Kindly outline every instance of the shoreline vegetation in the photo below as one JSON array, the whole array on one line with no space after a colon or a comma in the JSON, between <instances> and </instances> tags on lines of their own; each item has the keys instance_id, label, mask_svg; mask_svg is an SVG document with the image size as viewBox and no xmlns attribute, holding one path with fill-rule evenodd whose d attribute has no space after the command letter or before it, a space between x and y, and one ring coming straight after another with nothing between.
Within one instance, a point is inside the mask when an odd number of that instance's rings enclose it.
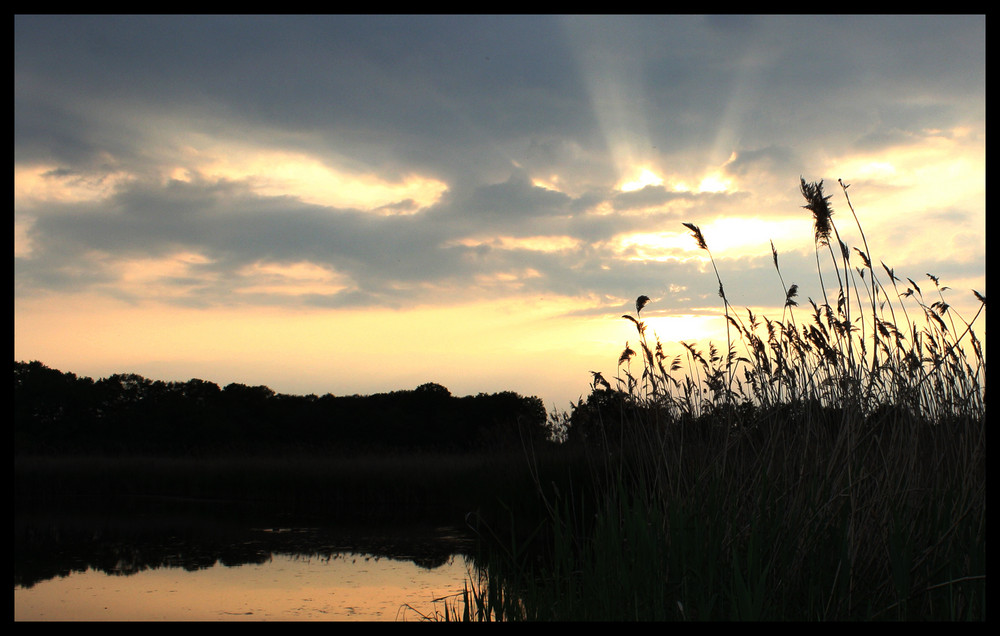
<instances>
[{"instance_id":1,"label":"shoreline vegetation","mask_svg":"<svg viewBox=\"0 0 1000 636\"><path fill-rule=\"evenodd\" d=\"M800 191L813 218L817 272L824 294L803 317L797 309L798 285L784 281L773 242L772 258L784 299L783 315L776 320L732 307L706 238L696 224L683 223L712 263L727 329L726 349L702 351L685 342L687 357L666 358L658 337L647 332L641 313L651 299L639 295L633 313L621 316L636 326L636 349L626 343L612 380L594 371L590 395L562 417L568 446L579 448L589 469L567 483L536 478L536 493L547 514L535 524L513 523L461 595L444 604L436 619L478 621L511 620L986 620L985 352L973 329L985 310L985 296L972 289L979 310L968 321L949 305L939 278L927 273L934 289L926 296L914 280L900 278L883 261L878 269L844 181L838 181L863 245L850 248L840 237L823 183L801 180Z\"/></svg>"},{"instance_id":2,"label":"shoreline vegetation","mask_svg":"<svg viewBox=\"0 0 1000 636\"><path fill-rule=\"evenodd\" d=\"M378 452L475 451L521 444L521 438L547 438L546 412L540 399L509 392L456 397L445 387L431 381L411 390L368 395L332 396L278 394L268 387L232 383L224 387L196 378L183 382L155 381L133 373L121 373L97 380L50 368L38 361L14 362L14 456L47 455L99 455L214 456Z\"/></svg>"},{"instance_id":3,"label":"shoreline vegetation","mask_svg":"<svg viewBox=\"0 0 1000 636\"><path fill-rule=\"evenodd\" d=\"M546 414L539 400L508 393L457 398L433 382L408 392L343 398L278 396L265 387L217 386L207 382L165 383L125 374L94 382L32 363L15 362L15 510L52 507L68 499L179 495L308 513L354 510L403 515L438 514L461 520L478 539L467 588L426 619L447 621L600 620L985 620L985 351L974 330L985 320L985 296L973 290L979 310L968 320L951 308L941 281L930 273L924 290L874 257L843 182L838 182L862 244L850 248L841 238L822 181L799 185L813 219L817 270L824 296L799 308L798 285L784 280L774 244L771 253L785 308L777 319L732 307L706 237L696 224L683 223L713 265L728 342L703 350L682 341L686 354L669 359L641 315L652 300L643 295L625 318L637 329L633 345L626 343L613 376L593 371L589 395L566 412Z\"/></svg>"}]
</instances>

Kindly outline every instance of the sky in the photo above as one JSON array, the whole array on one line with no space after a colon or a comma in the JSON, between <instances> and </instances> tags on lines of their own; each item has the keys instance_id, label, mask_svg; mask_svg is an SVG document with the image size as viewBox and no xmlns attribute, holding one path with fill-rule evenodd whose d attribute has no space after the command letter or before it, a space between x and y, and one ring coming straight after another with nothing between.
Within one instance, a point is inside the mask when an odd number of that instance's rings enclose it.
<instances>
[{"instance_id":1,"label":"sky","mask_svg":"<svg viewBox=\"0 0 1000 636\"><path fill-rule=\"evenodd\" d=\"M681 352L680 342L725 342L725 324L713 266L682 223L700 226L731 303L778 319L786 296L771 259L773 240L785 285L798 284L800 300L821 299L811 213L804 209L799 180L824 181L841 237L850 247L864 247L838 179L846 183L872 256L930 292L937 275L952 307L968 320L978 307L972 288L985 295L985 16L694 16L447 16L14 16L14 357L96 379L131 372L153 379L265 385L280 393L349 395L401 390L436 381L457 396L510 390L542 398L547 407L562 409L588 393L592 370L614 377L619 353L636 332L620 315L634 312L636 296L652 298L641 315L669 352Z\"/></svg>"}]
</instances>

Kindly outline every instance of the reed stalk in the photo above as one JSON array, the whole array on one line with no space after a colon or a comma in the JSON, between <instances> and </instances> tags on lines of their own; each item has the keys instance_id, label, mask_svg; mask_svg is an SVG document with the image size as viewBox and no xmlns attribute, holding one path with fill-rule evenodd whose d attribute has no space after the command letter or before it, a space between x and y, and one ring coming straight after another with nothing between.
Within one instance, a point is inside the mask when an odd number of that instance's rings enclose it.
<instances>
[{"instance_id":1,"label":"reed stalk","mask_svg":"<svg viewBox=\"0 0 1000 636\"><path fill-rule=\"evenodd\" d=\"M640 295L634 316L624 315L637 329L643 376L635 378L629 365L637 352L626 344L614 387L595 371L589 397L569 413L565 457L585 457L559 486L536 478L536 491L545 498L546 516L534 537L537 559L497 568L487 584L519 602L506 619L527 620L776 620L985 620L985 352L974 330L985 314L985 296L973 290L979 307L968 322L953 309L938 278L928 274L936 289L935 300L926 299L914 280L901 292L902 281L884 262L885 284L873 267L872 251L844 182L838 181L861 236L860 265L851 269L851 250L837 231L822 183L800 182L800 190L814 216L814 243L823 299L799 316L798 285L785 283L773 241L772 256L784 297L781 318L758 317L748 307L745 320L730 306L718 267L697 224L683 223L713 263L727 327L726 352L681 341L685 355L668 364L658 337L653 348L641 314L651 300ZM821 251L828 251L836 276L835 307L824 284Z\"/></svg>"}]
</instances>

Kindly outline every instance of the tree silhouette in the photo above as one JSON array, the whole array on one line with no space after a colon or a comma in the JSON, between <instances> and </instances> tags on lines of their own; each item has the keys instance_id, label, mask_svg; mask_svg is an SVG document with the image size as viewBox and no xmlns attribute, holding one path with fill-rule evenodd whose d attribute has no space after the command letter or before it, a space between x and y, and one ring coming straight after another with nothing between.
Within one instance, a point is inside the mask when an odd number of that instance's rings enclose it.
<instances>
[{"instance_id":1,"label":"tree silhouette","mask_svg":"<svg viewBox=\"0 0 1000 636\"><path fill-rule=\"evenodd\" d=\"M361 396L296 396L279 394L267 387L232 383L220 388L217 384L196 378L185 382L163 382L132 373L115 374L97 381L52 369L39 362L15 362L15 454L40 453L147 453L158 454L253 453L358 449L403 451L431 449L469 451L545 442L548 437L545 408L537 397L524 397L512 392L456 397L445 387L431 381L410 390Z\"/></svg>"}]
</instances>

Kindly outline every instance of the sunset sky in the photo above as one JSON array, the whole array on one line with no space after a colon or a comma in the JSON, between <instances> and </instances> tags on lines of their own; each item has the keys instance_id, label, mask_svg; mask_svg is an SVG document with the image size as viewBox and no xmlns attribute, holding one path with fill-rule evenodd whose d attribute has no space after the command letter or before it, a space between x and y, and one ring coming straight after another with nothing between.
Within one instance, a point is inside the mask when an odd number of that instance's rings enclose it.
<instances>
[{"instance_id":1,"label":"sunset sky","mask_svg":"<svg viewBox=\"0 0 1000 636\"><path fill-rule=\"evenodd\" d=\"M129 371L154 379L264 385L284 394L373 393L438 382L457 395L513 390L562 409L588 391L591 370L614 376L618 355L635 330L622 316L642 293L652 299L643 314L671 353L680 341L726 340L715 273L682 222L700 225L733 305L779 317L785 294L772 263L772 239L786 284L798 283L800 299L821 298L810 215L799 192L800 179L825 182L841 236L852 248L862 243L837 179L846 181L873 256L932 292L927 272L939 277L953 307L968 319L976 312L972 288L985 295L985 16L491 16L15 16L14 195L14 358L96 378Z\"/></svg>"}]
</instances>

